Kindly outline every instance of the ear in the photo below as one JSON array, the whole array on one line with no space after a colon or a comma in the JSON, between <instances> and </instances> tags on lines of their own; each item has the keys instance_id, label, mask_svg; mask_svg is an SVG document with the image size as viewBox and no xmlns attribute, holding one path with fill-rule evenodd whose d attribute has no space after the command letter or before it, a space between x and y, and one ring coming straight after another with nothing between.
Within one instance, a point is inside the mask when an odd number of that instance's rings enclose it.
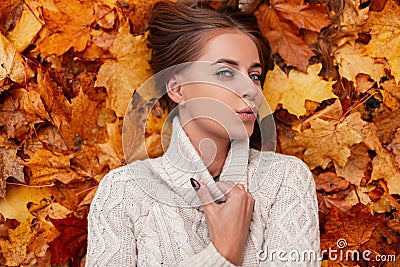
<instances>
[{"instance_id":1,"label":"ear","mask_svg":"<svg viewBox=\"0 0 400 267\"><path fill-rule=\"evenodd\" d=\"M179 80L179 76L177 74L173 74L166 84L166 90L168 95L170 99L176 103L180 103L183 99L182 88L181 84Z\"/></svg>"}]
</instances>

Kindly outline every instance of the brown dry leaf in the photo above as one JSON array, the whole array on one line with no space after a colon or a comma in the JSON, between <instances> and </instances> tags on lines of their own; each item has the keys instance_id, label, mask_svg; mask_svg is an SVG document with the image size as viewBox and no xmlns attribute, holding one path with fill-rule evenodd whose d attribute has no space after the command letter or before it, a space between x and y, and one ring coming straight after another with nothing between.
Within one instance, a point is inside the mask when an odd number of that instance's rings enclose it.
<instances>
[{"instance_id":1,"label":"brown dry leaf","mask_svg":"<svg viewBox=\"0 0 400 267\"><path fill-rule=\"evenodd\" d=\"M364 56L365 52L365 48L363 45L357 44L354 46L349 45L351 44L347 44L335 51L335 59L339 67L339 72L342 77L344 77L350 81L356 82L356 76L359 74L368 74L374 81L379 82L381 77L385 77L384 65L379 63L375 63L373 59L367 56Z\"/></svg>"},{"instance_id":2,"label":"brown dry leaf","mask_svg":"<svg viewBox=\"0 0 400 267\"><path fill-rule=\"evenodd\" d=\"M43 9L43 15L47 30L40 35L44 35L37 45L37 49L41 52L42 58L44 58L52 54L58 55L62 55L72 47L79 52L85 49L90 36L90 27L95 18L94 13L92 0L85 0L81 1L77 0L72 0L68 1L55 1L53 8L45 5Z\"/></svg>"},{"instance_id":3,"label":"brown dry leaf","mask_svg":"<svg viewBox=\"0 0 400 267\"><path fill-rule=\"evenodd\" d=\"M66 184L56 181L54 186L51 188L53 196L56 202L63 206L67 209L74 212L76 216L78 211L78 204L85 198L85 194L94 188L96 188L98 183L93 179L86 179L79 181L71 181L70 183ZM103 177L104 175L107 173L103 173ZM46 210L47 213L50 210Z\"/></svg>"},{"instance_id":4,"label":"brown dry leaf","mask_svg":"<svg viewBox=\"0 0 400 267\"><path fill-rule=\"evenodd\" d=\"M118 117L123 117L134 92L152 75L150 69L148 62L150 54L150 50L146 47L146 36L138 36L134 37L129 30L129 23L127 23L119 29L119 32L110 50L111 53L115 56L116 60L110 61L102 65L98 73L95 85L97 87L104 86L107 90L108 95L107 100L107 108L114 110Z\"/></svg>"},{"instance_id":5,"label":"brown dry leaf","mask_svg":"<svg viewBox=\"0 0 400 267\"><path fill-rule=\"evenodd\" d=\"M380 142L377 133L377 129L375 125L371 123L365 123L364 127L352 127L361 133L363 137L363 141L371 150L375 150L376 156L371 160L372 164L372 169L371 180L379 180L381 179L385 181L390 194L400 194L400 171L397 167L389 151L384 148Z\"/></svg>"},{"instance_id":6,"label":"brown dry leaf","mask_svg":"<svg viewBox=\"0 0 400 267\"><path fill-rule=\"evenodd\" d=\"M125 12L128 16L132 24L132 30L133 34L143 34L145 30L146 30L148 25L148 21L152 7L155 3L159 1L160 0L124 0L122 4L129 6L127 11ZM174 0L172 1L175 2Z\"/></svg>"},{"instance_id":7,"label":"brown dry leaf","mask_svg":"<svg viewBox=\"0 0 400 267\"><path fill-rule=\"evenodd\" d=\"M384 90L386 92L390 94L390 95L398 100L400 100L400 87L397 85L395 80L394 79L390 79L390 80L385 81L381 83L380 84Z\"/></svg>"},{"instance_id":8,"label":"brown dry leaf","mask_svg":"<svg viewBox=\"0 0 400 267\"><path fill-rule=\"evenodd\" d=\"M42 128L41 128L36 137L38 141L39 141L43 144L46 144L47 148L52 148L64 151L68 150L67 144L65 140L60 133L59 130L52 125L48 125Z\"/></svg>"},{"instance_id":9,"label":"brown dry leaf","mask_svg":"<svg viewBox=\"0 0 400 267\"><path fill-rule=\"evenodd\" d=\"M368 54L372 57L384 57L388 60L392 73L396 80L396 82L400 82L400 21L398 18L398 14L400 14L400 6L393 0L389 0L382 12L370 12L369 19L363 30L367 32L370 31L372 38L367 46Z\"/></svg>"},{"instance_id":10,"label":"brown dry leaf","mask_svg":"<svg viewBox=\"0 0 400 267\"><path fill-rule=\"evenodd\" d=\"M303 131L306 129L310 128L310 122L318 118L322 119L322 120L335 122L340 120L343 114L342 107L341 103L339 99L336 99L334 103L317 112L300 123L293 126L292 129L298 131Z\"/></svg>"},{"instance_id":11,"label":"brown dry leaf","mask_svg":"<svg viewBox=\"0 0 400 267\"><path fill-rule=\"evenodd\" d=\"M353 206L359 203L360 203L366 206L370 206L371 202L371 200L369 196L368 195L368 190L373 190L373 189L365 187L360 186L356 186L347 196L344 200L344 201L352 207ZM370 186L368 185L368 187L372 187Z\"/></svg>"},{"instance_id":12,"label":"brown dry leaf","mask_svg":"<svg viewBox=\"0 0 400 267\"><path fill-rule=\"evenodd\" d=\"M323 206L327 206L325 207L327 208L323 207L318 208L325 213L329 213L329 210L333 210L332 209L340 211L344 213L348 214L354 203L347 201L347 199L351 194L344 193L342 192L337 192L339 193L328 194L324 193L323 195L320 195L319 203Z\"/></svg>"},{"instance_id":13,"label":"brown dry leaf","mask_svg":"<svg viewBox=\"0 0 400 267\"><path fill-rule=\"evenodd\" d=\"M62 88L58 86L52 81L48 72L44 73L39 68L37 77L38 85L37 89L40 94L42 100L46 110L50 115L51 121L56 128L62 132L70 127L67 121L67 114L70 113L70 106L67 100L63 94Z\"/></svg>"},{"instance_id":14,"label":"brown dry leaf","mask_svg":"<svg viewBox=\"0 0 400 267\"><path fill-rule=\"evenodd\" d=\"M294 69L290 71L288 76L277 66L275 66L274 70L267 73L264 85L263 93L270 107L272 112L276 110L278 104L282 104L282 107L286 109L291 113L299 117L306 114L305 101L309 100L317 102L321 102L326 99L337 98L337 96L332 93L332 89L333 81L324 81L318 74L322 67L321 63L307 67L308 74L303 73Z\"/></svg>"},{"instance_id":15,"label":"brown dry leaf","mask_svg":"<svg viewBox=\"0 0 400 267\"><path fill-rule=\"evenodd\" d=\"M58 203L52 203L46 207L46 212L50 219L62 219L67 218L67 217L72 211L63 206Z\"/></svg>"},{"instance_id":16,"label":"brown dry leaf","mask_svg":"<svg viewBox=\"0 0 400 267\"><path fill-rule=\"evenodd\" d=\"M79 144L75 143L77 139L82 140L82 142L86 142L92 144L97 142L96 136L94 135L93 128L97 125L98 107L98 102L91 100L88 95L87 96L80 87L79 93L71 102L71 113L68 120L69 128L64 128L63 134L71 148L73 146L75 151L81 149Z\"/></svg>"},{"instance_id":17,"label":"brown dry leaf","mask_svg":"<svg viewBox=\"0 0 400 267\"><path fill-rule=\"evenodd\" d=\"M368 154L368 147L362 143L351 146L351 154L346 163L345 166L342 167L335 163L335 168L337 175L343 177L351 183L359 187L361 181L364 177L368 164L370 161Z\"/></svg>"},{"instance_id":18,"label":"brown dry leaf","mask_svg":"<svg viewBox=\"0 0 400 267\"><path fill-rule=\"evenodd\" d=\"M375 115L373 119L373 123L376 127L376 134L379 139L380 143L385 143L387 144L391 142L397 130L400 126L400 112L399 110L395 111L391 111L387 109L386 109L381 112L380 113Z\"/></svg>"},{"instance_id":19,"label":"brown dry leaf","mask_svg":"<svg viewBox=\"0 0 400 267\"><path fill-rule=\"evenodd\" d=\"M2 254L6 261L6 266L19 266L25 263L27 255L27 247L35 237L35 232L31 229L29 220L22 223L16 228L8 230L9 240L5 240L0 237L0 246Z\"/></svg>"},{"instance_id":20,"label":"brown dry leaf","mask_svg":"<svg viewBox=\"0 0 400 267\"><path fill-rule=\"evenodd\" d=\"M27 121L32 124L45 121L46 120L50 120L50 118L41 99L41 94L34 89L30 89L28 92L26 89L16 89L9 92L10 96L12 96L14 105L17 104L17 110L24 114Z\"/></svg>"},{"instance_id":21,"label":"brown dry leaf","mask_svg":"<svg viewBox=\"0 0 400 267\"><path fill-rule=\"evenodd\" d=\"M113 123L107 123L107 127L108 139L107 143L102 144L98 144L101 150L100 154L98 156L100 165L107 164L112 169L122 166L125 162L123 149L122 146L122 135L119 129L119 121L117 120Z\"/></svg>"},{"instance_id":22,"label":"brown dry leaf","mask_svg":"<svg viewBox=\"0 0 400 267\"><path fill-rule=\"evenodd\" d=\"M25 67L24 61L10 41L1 34L0 35L0 86L5 78L7 78L19 83L23 83L29 74L28 67Z\"/></svg>"},{"instance_id":23,"label":"brown dry leaf","mask_svg":"<svg viewBox=\"0 0 400 267\"><path fill-rule=\"evenodd\" d=\"M304 154L304 160L311 169L313 169L320 165L324 170L332 160L333 161L340 166L344 167L348 159L351 154L350 147L355 144L360 143L362 139L361 135L355 130L348 126L347 119L340 123L334 123L322 120L323 119L316 118L315 120L310 122L311 128L306 130L295 137L296 140L299 145L306 147L306 150Z\"/></svg>"},{"instance_id":24,"label":"brown dry leaf","mask_svg":"<svg viewBox=\"0 0 400 267\"><path fill-rule=\"evenodd\" d=\"M19 181L23 183L25 183L22 161L17 155L17 149L16 147L6 148L0 146L0 176L4 182L7 178L12 177ZM6 189L2 187L4 186L0 186L0 191L4 190ZM5 196L0 194L0 198Z\"/></svg>"},{"instance_id":25,"label":"brown dry leaf","mask_svg":"<svg viewBox=\"0 0 400 267\"><path fill-rule=\"evenodd\" d=\"M387 149L393 153L394 155L394 159L396 163L398 169L400 169L400 128L398 128L394 138L390 144L388 145Z\"/></svg>"},{"instance_id":26,"label":"brown dry leaf","mask_svg":"<svg viewBox=\"0 0 400 267\"><path fill-rule=\"evenodd\" d=\"M350 249L355 250L359 249L361 245L369 241L375 228L381 221L381 217L371 215L369 208L361 204L357 204L351 208L350 213L348 215L338 212L335 213L332 209L327 221L323 226L325 234L321 235L321 250L330 248L333 249L337 249L337 241L342 238L346 240L347 244L344 250Z\"/></svg>"},{"instance_id":27,"label":"brown dry leaf","mask_svg":"<svg viewBox=\"0 0 400 267\"><path fill-rule=\"evenodd\" d=\"M9 29L13 28L19 19L21 15L22 9L22 0L3 0L1 1L0 2L0 34L7 34L5 33L9 31Z\"/></svg>"},{"instance_id":28,"label":"brown dry leaf","mask_svg":"<svg viewBox=\"0 0 400 267\"><path fill-rule=\"evenodd\" d=\"M356 75L356 84L355 89L358 94L361 94L367 92L375 83L371 78L370 80L370 76L365 74L360 73Z\"/></svg>"},{"instance_id":29,"label":"brown dry leaf","mask_svg":"<svg viewBox=\"0 0 400 267\"><path fill-rule=\"evenodd\" d=\"M43 4L41 3L44 1L32 0L25 0L23 6L23 10L21 18L18 21L14 29L7 34L8 39L10 40L19 52L24 51L32 42L44 24L44 22L40 19L42 16L42 12L41 12Z\"/></svg>"},{"instance_id":30,"label":"brown dry leaf","mask_svg":"<svg viewBox=\"0 0 400 267\"><path fill-rule=\"evenodd\" d=\"M269 41L271 45L272 53L279 53L287 65L291 65L296 67L301 71L306 72L309 58L315 54L312 51L300 36L299 29L305 29L317 32L332 23L324 11L323 6L319 5L305 4L302 2L297 2L271 1L271 5L261 4L254 13L258 20L262 32Z\"/></svg>"},{"instance_id":31,"label":"brown dry leaf","mask_svg":"<svg viewBox=\"0 0 400 267\"><path fill-rule=\"evenodd\" d=\"M112 29L114 26L116 18L116 15L113 9L107 5L104 5L97 3L95 5L95 13L97 18L97 22L99 26L105 29Z\"/></svg>"},{"instance_id":32,"label":"brown dry leaf","mask_svg":"<svg viewBox=\"0 0 400 267\"><path fill-rule=\"evenodd\" d=\"M400 104L398 100L389 93L383 90L380 90L380 94L381 93L383 98L383 102L387 108L388 107L391 111L395 111L399 110L400 106Z\"/></svg>"},{"instance_id":33,"label":"brown dry leaf","mask_svg":"<svg viewBox=\"0 0 400 267\"><path fill-rule=\"evenodd\" d=\"M371 176L371 180L377 180L382 179L386 181L388 190L390 194L400 194L400 171L397 167L392 157L389 152L382 147L379 147L376 151L377 155L372 159L372 168L373 168Z\"/></svg>"},{"instance_id":34,"label":"brown dry leaf","mask_svg":"<svg viewBox=\"0 0 400 267\"><path fill-rule=\"evenodd\" d=\"M286 64L297 67L300 71L306 72L309 58L315 55L307 45L301 38L297 29L293 28L286 23L282 23L275 10L270 6L262 4L254 14L257 18L261 29L263 33L270 43L271 44L272 54L277 53L284 59Z\"/></svg>"},{"instance_id":35,"label":"brown dry leaf","mask_svg":"<svg viewBox=\"0 0 400 267\"><path fill-rule=\"evenodd\" d=\"M344 179L340 177L337 176L336 173L330 172L324 172L326 173L321 173L315 181L317 190L321 190L328 193L337 192L344 190L349 187L350 183Z\"/></svg>"},{"instance_id":36,"label":"brown dry leaf","mask_svg":"<svg viewBox=\"0 0 400 267\"><path fill-rule=\"evenodd\" d=\"M349 0L344 2L344 8L342 12L340 14L340 25L344 33L345 32L350 33L354 32L359 31L361 26L363 26L368 18L368 13L369 9L368 8L360 9L360 5L359 1L355 0ZM355 33L354 36L354 40L358 38L357 37Z\"/></svg>"},{"instance_id":37,"label":"brown dry leaf","mask_svg":"<svg viewBox=\"0 0 400 267\"><path fill-rule=\"evenodd\" d=\"M56 180L60 181L67 184L75 180L79 180L83 179L76 172L72 170L70 165L70 161L74 156L73 154L69 155L64 155L60 153L52 152L48 150L42 149L38 149L33 156L29 161L24 163L25 166L29 168L30 175L29 185L45 185L52 184Z\"/></svg>"}]
</instances>

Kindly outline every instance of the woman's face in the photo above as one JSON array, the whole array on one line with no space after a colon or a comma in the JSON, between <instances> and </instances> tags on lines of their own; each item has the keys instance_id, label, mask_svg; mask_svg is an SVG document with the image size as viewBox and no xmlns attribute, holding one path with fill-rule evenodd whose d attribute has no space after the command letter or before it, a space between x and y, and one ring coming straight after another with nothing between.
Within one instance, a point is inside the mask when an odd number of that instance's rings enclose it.
<instances>
[{"instance_id":1,"label":"woman's face","mask_svg":"<svg viewBox=\"0 0 400 267\"><path fill-rule=\"evenodd\" d=\"M261 90L261 77L262 69L259 58L257 47L250 37L243 33L237 31L222 33L209 41L198 61L190 63L184 70L179 73L177 78L181 84L180 91L181 96L179 108L179 113L184 125L188 122L198 129L223 138L236 139L247 138L252 134L257 112L264 100Z\"/></svg>"}]
</instances>

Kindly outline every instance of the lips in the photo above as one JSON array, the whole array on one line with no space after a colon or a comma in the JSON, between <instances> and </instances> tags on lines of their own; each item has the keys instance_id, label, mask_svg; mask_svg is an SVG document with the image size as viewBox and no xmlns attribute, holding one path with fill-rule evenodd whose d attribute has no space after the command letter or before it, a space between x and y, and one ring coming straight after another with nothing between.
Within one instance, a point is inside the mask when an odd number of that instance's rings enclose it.
<instances>
[{"instance_id":1,"label":"lips","mask_svg":"<svg viewBox=\"0 0 400 267\"><path fill-rule=\"evenodd\" d=\"M236 112L242 121L252 121L256 119L257 110L256 108L247 107L243 108Z\"/></svg>"}]
</instances>

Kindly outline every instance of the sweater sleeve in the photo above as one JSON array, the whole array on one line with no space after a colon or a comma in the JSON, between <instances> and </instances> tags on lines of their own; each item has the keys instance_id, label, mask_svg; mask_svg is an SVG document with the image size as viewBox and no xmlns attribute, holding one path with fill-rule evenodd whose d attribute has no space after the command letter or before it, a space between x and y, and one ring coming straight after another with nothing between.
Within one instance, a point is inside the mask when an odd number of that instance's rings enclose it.
<instances>
[{"instance_id":1,"label":"sweater sleeve","mask_svg":"<svg viewBox=\"0 0 400 267\"><path fill-rule=\"evenodd\" d=\"M136 240L134 234L132 217L127 216L133 214L139 214L138 207L133 206L133 202L128 200L125 191L125 181L120 180L122 169L109 172L101 181L91 204L90 211L88 217L88 245L85 266L135 266L137 261L136 252ZM128 213L129 208L132 212Z\"/></svg>"},{"instance_id":2,"label":"sweater sleeve","mask_svg":"<svg viewBox=\"0 0 400 267\"><path fill-rule=\"evenodd\" d=\"M259 255L261 266L320 266L320 242L319 238L318 205L316 195L314 179L308 167L300 160L296 158L292 158L285 163L284 177L275 199L271 207L267 221L265 232L265 244L263 248L263 253Z\"/></svg>"}]
</instances>

